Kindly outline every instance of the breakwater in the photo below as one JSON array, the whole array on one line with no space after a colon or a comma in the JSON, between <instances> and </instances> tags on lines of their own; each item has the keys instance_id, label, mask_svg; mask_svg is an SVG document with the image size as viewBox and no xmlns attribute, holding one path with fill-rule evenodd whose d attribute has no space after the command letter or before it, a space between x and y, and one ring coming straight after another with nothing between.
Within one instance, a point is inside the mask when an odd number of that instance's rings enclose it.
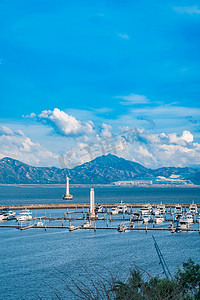
<instances>
[{"instance_id":1,"label":"breakwater","mask_svg":"<svg viewBox=\"0 0 200 300\"><path fill-rule=\"evenodd\" d=\"M50 209L77 209L84 208L88 209L91 205L88 203L77 203L79 204L73 203L64 203L60 204L31 204L25 205L27 204L19 205L0 205L0 211L4 208L8 208L12 210L21 210L25 209L36 210L43 209L41 210ZM126 203L127 208L140 208L146 203ZM116 206L120 204L118 203L101 203L102 208L111 208ZM168 208L173 208L178 204L176 203L165 203L165 207ZM190 204L182 203L179 204L184 208L189 208ZM158 203L150 203L153 208L159 205L158 204ZM199 209L200 207L200 203L196 204Z\"/></svg>"}]
</instances>

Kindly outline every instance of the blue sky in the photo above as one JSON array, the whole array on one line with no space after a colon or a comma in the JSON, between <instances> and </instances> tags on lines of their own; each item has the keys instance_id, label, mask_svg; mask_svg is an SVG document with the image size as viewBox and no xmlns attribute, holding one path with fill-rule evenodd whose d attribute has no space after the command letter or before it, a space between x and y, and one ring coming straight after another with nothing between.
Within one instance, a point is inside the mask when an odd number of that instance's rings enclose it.
<instances>
[{"instance_id":1,"label":"blue sky","mask_svg":"<svg viewBox=\"0 0 200 300\"><path fill-rule=\"evenodd\" d=\"M11 129L15 138L19 130L34 143L38 144L52 154L54 158L70 149L80 147L80 143L90 143L84 135L93 140L101 135L105 130L105 123L109 128L109 134L118 134L126 128L138 128L146 131L144 135L161 134L175 134L180 138L185 130L193 135L193 144L199 142L200 107L199 109L200 91L199 87L200 79L200 7L198 1L111 1L56 1L34 0L20 1L0 1L0 87L1 107L0 116L2 126ZM10 155L15 158L22 159L31 164L57 164L52 160L45 160L30 150L30 156L25 156L20 144L23 140L18 141L16 152L12 152L12 144L5 144L4 137L1 157ZM183 147L196 151L192 155L196 160L185 158L178 165L197 165L199 157L198 148L188 144ZM148 165L144 156L137 156L135 152L140 145L135 145L135 149L129 149L125 157ZM80 126L72 119L58 123L59 115L55 121L54 108L64 113L62 120L71 116L80 122ZM148 164L152 167L162 165L162 154L159 159L157 157ZM66 134L66 126L75 126L76 130ZM41 117L42 112L48 110L52 112L47 115ZM89 122L93 122L92 130L88 130ZM148 147L148 152L154 156L157 155ZM171 157L163 163L170 164ZM153 120L154 126L149 129L149 125ZM177 161L178 153L175 157L173 162ZM8 134L3 129L2 134Z\"/></svg>"}]
</instances>

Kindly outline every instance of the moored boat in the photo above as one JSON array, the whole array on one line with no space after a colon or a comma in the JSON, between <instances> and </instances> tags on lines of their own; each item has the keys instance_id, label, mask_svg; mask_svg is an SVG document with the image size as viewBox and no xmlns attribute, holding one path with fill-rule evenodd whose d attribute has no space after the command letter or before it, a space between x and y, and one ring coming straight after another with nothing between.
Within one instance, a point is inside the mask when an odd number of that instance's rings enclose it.
<instances>
[{"instance_id":1,"label":"moored boat","mask_svg":"<svg viewBox=\"0 0 200 300\"><path fill-rule=\"evenodd\" d=\"M4 209L0 212L3 214L9 217L7 218L10 219L14 218L16 213L8 208L2 208Z\"/></svg>"},{"instance_id":2,"label":"moored boat","mask_svg":"<svg viewBox=\"0 0 200 300\"><path fill-rule=\"evenodd\" d=\"M4 221L8 219L8 216L4 214L0 213L0 221Z\"/></svg>"},{"instance_id":3,"label":"moored boat","mask_svg":"<svg viewBox=\"0 0 200 300\"><path fill-rule=\"evenodd\" d=\"M192 224L194 220L193 221L193 216L189 213L187 213L184 217L185 220L190 224Z\"/></svg>"},{"instance_id":4,"label":"moored boat","mask_svg":"<svg viewBox=\"0 0 200 300\"><path fill-rule=\"evenodd\" d=\"M179 223L176 229L178 231L185 231L183 230L187 231L189 229L189 225L187 221L186 220L182 218L183 219L180 219Z\"/></svg>"},{"instance_id":5,"label":"moored boat","mask_svg":"<svg viewBox=\"0 0 200 300\"><path fill-rule=\"evenodd\" d=\"M32 220L32 212L29 210L22 210L18 216L16 216L16 218L18 222L21 221L28 221Z\"/></svg>"},{"instance_id":6,"label":"moored boat","mask_svg":"<svg viewBox=\"0 0 200 300\"><path fill-rule=\"evenodd\" d=\"M86 219L85 218L84 223L82 226L84 228L90 228L91 226L91 222L90 222Z\"/></svg>"},{"instance_id":7,"label":"moored boat","mask_svg":"<svg viewBox=\"0 0 200 300\"><path fill-rule=\"evenodd\" d=\"M119 212L118 207L112 207L111 210L111 214L113 215L117 215Z\"/></svg>"},{"instance_id":8,"label":"moored boat","mask_svg":"<svg viewBox=\"0 0 200 300\"><path fill-rule=\"evenodd\" d=\"M118 211L118 213L126 213L127 211L127 206L126 205L122 200L118 206L117 205Z\"/></svg>"},{"instance_id":9,"label":"moored boat","mask_svg":"<svg viewBox=\"0 0 200 300\"><path fill-rule=\"evenodd\" d=\"M164 221L164 217L161 215L157 215L154 220L155 220L156 224L162 224Z\"/></svg>"},{"instance_id":10,"label":"moored boat","mask_svg":"<svg viewBox=\"0 0 200 300\"><path fill-rule=\"evenodd\" d=\"M143 215L147 215L152 213L152 207L149 203L144 205L143 206L140 210L141 214Z\"/></svg>"},{"instance_id":11,"label":"moored boat","mask_svg":"<svg viewBox=\"0 0 200 300\"><path fill-rule=\"evenodd\" d=\"M181 205L179 204L176 205L174 210L175 214L182 214L183 210Z\"/></svg>"},{"instance_id":12,"label":"moored boat","mask_svg":"<svg viewBox=\"0 0 200 300\"><path fill-rule=\"evenodd\" d=\"M193 215L198 214L198 210L197 206L194 202L194 200L191 205L190 203L189 209L189 213Z\"/></svg>"},{"instance_id":13,"label":"moored boat","mask_svg":"<svg viewBox=\"0 0 200 300\"><path fill-rule=\"evenodd\" d=\"M159 214L164 214L166 211L165 204L162 203L162 202L155 208L161 213Z\"/></svg>"},{"instance_id":14,"label":"moored boat","mask_svg":"<svg viewBox=\"0 0 200 300\"><path fill-rule=\"evenodd\" d=\"M103 205L102 207L100 204L96 204L95 207L95 212L98 213L103 213L104 211Z\"/></svg>"},{"instance_id":15,"label":"moored boat","mask_svg":"<svg viewBox=\"0 0 200 300\"><path fill-rule=\"evenodd\" d=\"M36 226L39 227L44 227L44 223L41 219L40 217L40 221L37 222Z\"/></svg>"}]
</instances>

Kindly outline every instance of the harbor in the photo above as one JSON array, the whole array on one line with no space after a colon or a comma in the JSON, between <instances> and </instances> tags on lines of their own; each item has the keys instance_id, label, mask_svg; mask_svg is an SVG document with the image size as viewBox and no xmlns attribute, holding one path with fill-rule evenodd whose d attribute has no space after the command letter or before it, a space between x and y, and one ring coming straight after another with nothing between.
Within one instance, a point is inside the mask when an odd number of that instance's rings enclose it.
<instances>
[{"instance_id":1,"label":"harbor","mask_svg":"<svg viewBox=\"0 0 200 300\"><path fill-rule=\"evenodd\" d=\"M22 296L26 291L25 287L24 272L30 283L29 290L35 285L44 299L50 291L45 285L40 283L45 279L50 285L53 281L59 289L65 291L65 287L51 275L54 266L72 276L79 276L82 264L88 271L95 264L95 272L99 261L102 268L106 268L114 272L121 270L126 273L132 263L139 265L147 270L151 269L156 275L161 269L151 235L154 235L168 263L171 272L175 272L177 265L184 261L186 253L199 263L199 222L198 224L200 191L188 189L172 190L154 189L150 191L146 189L120 188L100 188L94 186L94 211L90 201L90 191L88 187L71 188L69 193L73 195L73 200L63 200L62 195L66 193L64 188L26 187L6 187L2 193L0 204L3 211L7 208L16 215L0 222L1 246L1 264L3 268L2 273L11 287L20 277L20 284L17 294ZM181 205L182 211L182 216L186 216L193 202L197 205L198 213L192 216L193 221L186 230L175 231L178 223L175 218ZM163 209L162 204L165 205L165 211L162 215L165 220L158 225L158 209ZM32 220L18 222L17 218L22 218L26 210L30 210L26 217ZM19 265L26 268L22 273ZM90 217L90 210L95 213ZM148 209L153 210L148 216ZM14 264L16 268L12 269Z\"/></svg>"},{"instance_id":2,"label":"harbor","mask_svg":"<svg viewBox=\"0 0 200 300\"><path fill-rule=\"evenodd\" d=\"M189 204L181 203L169 203L165 204L161 202L156 204L151 203L125 203L122 201L119 203L95 203L95 194L94 187L90 189L89 203L81 204L83 203L74 203L30 205L14 205L1 207L0 220L0 228L14 228L22 230L35 229L62 229L66 229L69 231L75 231L84 229L97 231L98 230L117 230L118 232L135 231L168 231L172 233L187 232L200 232L200 220L199 209L200 205L193 202ZM67 176L67 189L66 194L62 197L70 196L73 200L73 196L69 194L69 179ZM32 211L36 212L34 218ZM59 214L54 215L57 210Z\"/></svg>"}]
</instances>

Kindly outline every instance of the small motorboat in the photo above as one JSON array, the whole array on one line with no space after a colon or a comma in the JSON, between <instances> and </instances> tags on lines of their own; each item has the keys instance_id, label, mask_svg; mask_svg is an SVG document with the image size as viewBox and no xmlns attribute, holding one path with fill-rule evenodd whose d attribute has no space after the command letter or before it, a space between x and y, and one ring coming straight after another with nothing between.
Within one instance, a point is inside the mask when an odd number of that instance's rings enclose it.
<instances>
[{"instance_id":1,"label":"small motorboat","mask_svg":"<svg viewBox=\"0 0 200 300\"><path fill-rule=\"evenodd\" d=\"M161 215L157 215L154 220L155 220L156 224L162 224L164 221L164 217Z\"/></svg>"},{"instance_id":2,"label":"small motorboat","mask_svg":"<svg viewBox=\"0 0 200 300\"><path fill-rule=\"evenodd\" d=\"M85 218L84 223L82 226L84 228L90 228L91 226L91 222L90 222L86 219Z\"/></svg>"},{"instance_id":3,"label":"small motorboat","mask_svg":"<svg viewBox=\"0 0 200 300\"><path fill-rule=\"evenodd\" d=\"M104 211L103 205L102 207L100 204L96 204L95 207L95 213L103 213Z\"/></svg>"},{"instance_id":4,"label":"small motorboat","mask_svg":"<svg viewBox=\"0 0 200 300\"><path fill-rule=\"evenodd\" d=\"M189 229L189 225L187 221L183 219L182 218L179 222L178 226L176 227L176 231L187 231Z\"/></svg>"},{"instance_id":5,"label":"small motorboat","mask_svg":"<svg viewBox=\"0 0 200 300\"><path fill-rule=\"evenodd\" d=\"M136 212L135 211L132 215L131 219L135 221L137 221L141 219L141 217L140 213Z\"/></svg>"},{"instance_id":6,"label":"small motorboat","mask_svg":"<svg viewBox=\"0 0 200 300\"><path fill-rule=\"evenodd\" d=\"M44 223L41 219L40 217L40 221L37 222L36 226L39 227L44 227Z\"/></svg>"},{"instance_id":7,"label":"small motorboat","mask_svg":"<svg viewBox=\"0 0 200 300\"><path fill-rule=\"evenodd\" d=\"M120 232L124 232L129 229L129 227L123 224L121 224L119 225L117 230Z\"/></svg>"},{"instance_id":8,"label":"small motorboat","mask_svg":"<svg viewBox=\"0 0 200 300\"><path fill-rule=\"evenodd\" d=\"M117 215L119 212L118 207L112 207L111 210L111 214L113 215Z\"/></svg>"}]
</instances>

